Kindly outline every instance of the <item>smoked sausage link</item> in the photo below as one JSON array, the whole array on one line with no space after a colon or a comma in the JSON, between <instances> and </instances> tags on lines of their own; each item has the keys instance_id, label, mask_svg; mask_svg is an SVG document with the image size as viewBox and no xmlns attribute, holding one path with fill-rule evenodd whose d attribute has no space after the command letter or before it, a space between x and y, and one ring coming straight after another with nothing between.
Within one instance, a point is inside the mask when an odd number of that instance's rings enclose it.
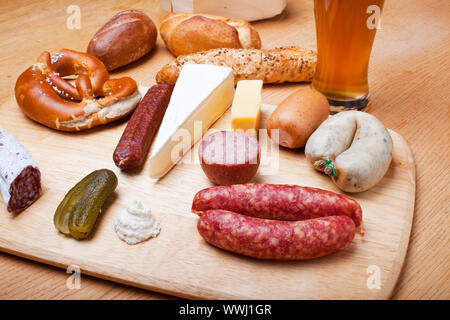
<instances>
[{"instance_id":1,"label":"smoked sausage link","mask_svg":"<svg viewBox=\"0 0 450 320\"><path fill-rule=\"evenodd\" d=\"M292 185L262 184L241 184L243 185L220 186L203 189L195 195L192 206L192 211L199 214L212 209L223 209L250 216L267 219L292 220L302 220L328 216L348 216L353 220L356 227L360 226L362 219L362 211L360 205L354 200L346 196L322 189Z\"/></svg>"},{"instance_id":2,"label":"smoked sausage link","mask_svg":"<svg viewBox=\"0 0 450 320\"><path fill-rule=\"evenodd\" d=\"M166 84L155 85L148 90L146 94L137 107L128 123L116 148L113 155L113 159L117 167L124 169L131 169L136 168L142 165L149 150L154 137L159 128L169 103L174 86Z\"/></svg>"},{"instance_id":3,"label":"smoked sausage link","mask_svg":"<svg viewBox=\"0 0 450 320\"><path fill-rule=\"evenodd\" d=\"M203 213L200 217L197 224L198 232L208 243L225 250L259 259L288 260L298 260L316 258L329 254L345 247L352 242L355 232L355 225L352 219L346 216L332 216L300 221L281 221L255 218L224 210L210 210Z\"/></svg>"}]
</instances>

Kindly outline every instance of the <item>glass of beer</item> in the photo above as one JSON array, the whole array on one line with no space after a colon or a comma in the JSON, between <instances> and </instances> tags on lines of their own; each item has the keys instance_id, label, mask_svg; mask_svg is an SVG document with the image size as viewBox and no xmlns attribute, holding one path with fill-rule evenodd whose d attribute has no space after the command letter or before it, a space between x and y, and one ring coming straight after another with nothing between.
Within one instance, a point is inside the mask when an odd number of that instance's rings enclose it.
<instances>
[{"instance_id":1,"label":"glass of beer","mask_svg":"<svg viewBox=\"0 0 450 320\"><path fill-rule=\"evenodd\" d=\"M345 110L362 110L367 106L369 93L368 80L368 67L373 43L377 28L379 28L381 11L385 0L315 0L315 5L314 9L316 25L318 57L318 61L313 83L313 87L324 94L329 100L332 112L337 112Z\"/></svg>"}]
</instances>

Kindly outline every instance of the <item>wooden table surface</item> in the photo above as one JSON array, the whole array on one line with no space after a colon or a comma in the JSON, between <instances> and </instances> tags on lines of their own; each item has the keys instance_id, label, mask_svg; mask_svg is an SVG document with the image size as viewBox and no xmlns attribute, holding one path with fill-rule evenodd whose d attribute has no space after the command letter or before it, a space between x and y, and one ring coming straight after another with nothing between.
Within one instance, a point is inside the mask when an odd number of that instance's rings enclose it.
<instances>
[{"instance_id":1,"label":"wooden table surface","mask_svg":"<svg viewBox=\"0 0 450 320\"><path fill-rule=\"evenodd\" d=\"M450 251L448 205L450 198L448 189L450 169L449 161L450 111L449 84L450 62L449 58L450 38L448 23L450 16L450 2L446 0L423 1L417 0L387 0L382 18L382 29L377 32L370 68L371 102L367 111L377 116L385 125L401 134L410 145L416 162L417 183L415 213L409 248L400 278L393 295L393 299L450 299ZM37 57L44 50L67 48L83 51L94 32L116 12L128 9L139 9L150 15L157 25L164 14L156 0L133 1L101 1L73 0L53 1L2 0L0 4L0 42L2 49L0 60L0 104L12 98L14 85L17 78ZM0 299L165 299L170 297L82 275L80 289L69 290L66 285L69 275L66 271L0 252ZM275 18L253 23L260 33L265 48L283 45L298 45L315 50L315 32L312 0L292 0L283 14ZM117 75L128 74L134 77L143 85L152 85L157 69L172 58L159 38L154 54L120 71ZM263 103L276 104L300 85L297 84L264 86ZM67 29L66 20L70 15L66 10L71 5L78 5L81 10L81 28L72 30Z\"/></svg>"}]
</instances>

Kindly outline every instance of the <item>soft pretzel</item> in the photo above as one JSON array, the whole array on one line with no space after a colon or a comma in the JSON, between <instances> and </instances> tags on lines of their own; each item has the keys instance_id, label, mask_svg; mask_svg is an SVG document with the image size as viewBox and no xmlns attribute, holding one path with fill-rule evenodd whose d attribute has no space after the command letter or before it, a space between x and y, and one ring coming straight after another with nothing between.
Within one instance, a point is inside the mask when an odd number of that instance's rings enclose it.
<instances>
[{"instance_id":1,"label":"soft pretzel","mask_svg":"<svg viewBox=\"0 0 450 320\"><path fill-rule=\"evenodd\" d=\"M132 112L142 97L137 88L137 84L131 77L125 77L118 79L109 79L109 75L103 63L95 57L88 54L66 49L62 49L51 53L44 51L35 63L19 76L15 88L15 97L23 113L33 120L51 128L64 131L76 131L83 130L107 123L123 117ZM63 78L72 75L77 75L74 86Z\"/></svg>"}]
</instances>

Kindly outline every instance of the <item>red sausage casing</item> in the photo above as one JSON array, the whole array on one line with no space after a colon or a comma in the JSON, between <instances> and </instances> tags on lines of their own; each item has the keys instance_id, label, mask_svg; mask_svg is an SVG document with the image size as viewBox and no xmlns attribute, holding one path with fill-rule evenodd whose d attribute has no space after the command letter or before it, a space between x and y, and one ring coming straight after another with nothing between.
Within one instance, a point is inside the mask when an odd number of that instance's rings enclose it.
<instances>
[{"instance_id":1,"label":"red sausage casing","mask_svg":"<svg viewBox=\"0 0 450 320\"><path fill-rule=\"evenodd\" d=\"M260 151L259 144L256 138L246 134L232 131L220 131L206 137L200 144L199 155L201 166L204 172L210 181L218 185L227 185L245 183L252 179L255 175L258 169L260 161Z\"/></svg>"},{"instance_id":2,"label":"red sausage casing","mask_svg":"<svg viewBox=\"0 0 450 320\"><path fill-rule=\"evenodd\" d=\"M148 91L137 107L128 123L116 148L113 155L113 159L117 167L124 169L131 169L136 168L142 165L145 159L155 135L159 128L169 103L174 86L166 84L161 84L152 86Z\"/></svg>"},{"instance_id":3,"label":"red sausage casing","mask_svg":"<svg viewBox=\"0 0 450 320\"><path fill-rule=\"evenodd\" d=\"M329 254L345 247L352 242L355 232L355 225L352 219L346 216L331 216L302 221L282 221L263 219L242 215L234 212L222 210L210 210L203 213L200 217L197 224L198 232L208 243L225 250L251 257L261 259L288 260L298 260L315 258Z\"/></svg>"},{"instance_id":4,"label":"red sausage casing","mask_svg":"<svg viewBox=\"0 0 450 320\"><path fill-rule=\"evenodd\" d=\"M292 185L260 184L241 184L243 185L221 186L207 188L200 191L195 195L192 206L192 211L196 213L202 213L208 210L216 209L220 209L232 211L250 216L267 219L292 220L302 220L328 216L338 216L342 215L350 217L354 222L356 226L360 226L362 219L362 211L360 205L354 200L346 196L322 189Z\"/></svg>"}]
</instances>

